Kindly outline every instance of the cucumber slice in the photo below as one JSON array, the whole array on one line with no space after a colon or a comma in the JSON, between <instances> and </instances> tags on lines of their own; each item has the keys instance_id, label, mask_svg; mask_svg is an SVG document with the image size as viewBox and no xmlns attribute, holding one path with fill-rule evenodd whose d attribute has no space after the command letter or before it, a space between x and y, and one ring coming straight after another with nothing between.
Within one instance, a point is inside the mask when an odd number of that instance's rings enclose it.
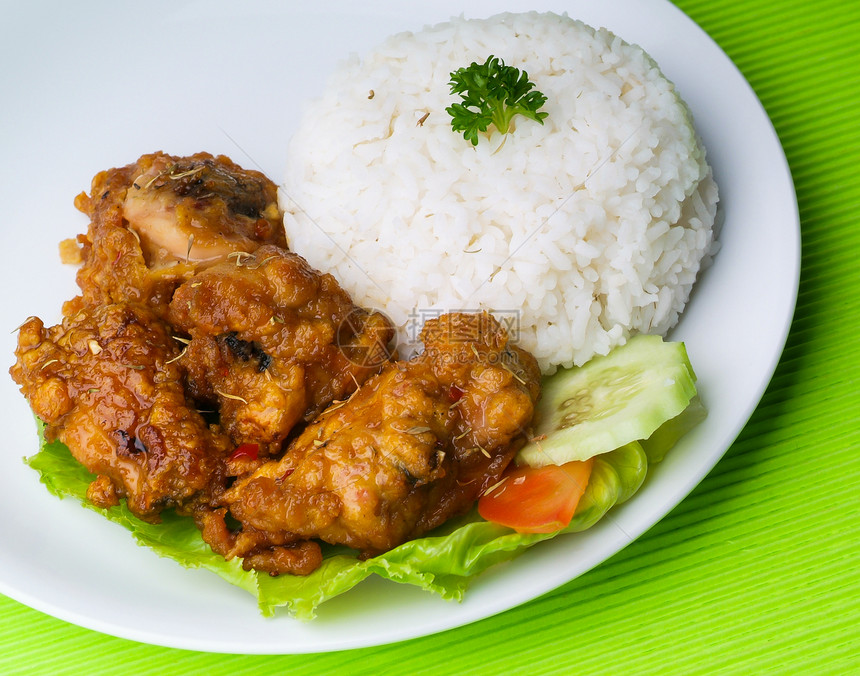
<instances>
[{"instance_id":1,"label":"cucumber slice","mask_svg":"<svg viewBox=\"0 0 860 676\"><path fill-rule=\"evenodd\" d=\"M640 442L650 464L655 464L663 460L666 454L677 442L683 436L707 417L707 411L698 394L680 414L662 424L648 439Z\"/></svg>"},{"instance_id":2,"label":"cucumber slice","mask_svg":"<svg viewBox=\"0 0 860 676\"><path fill-rule=\"evenodd\" d=\"M536 409L535 438L520 450L515 462L536 467L586 459L618 448L635 441L648 439L663 423L679 415L696 395L695 376L683 343L663 341L659 336L636 335L606 356L595 358L582 367L562 370L544 380L542 397Z\"/></svg>"}]
</instances>

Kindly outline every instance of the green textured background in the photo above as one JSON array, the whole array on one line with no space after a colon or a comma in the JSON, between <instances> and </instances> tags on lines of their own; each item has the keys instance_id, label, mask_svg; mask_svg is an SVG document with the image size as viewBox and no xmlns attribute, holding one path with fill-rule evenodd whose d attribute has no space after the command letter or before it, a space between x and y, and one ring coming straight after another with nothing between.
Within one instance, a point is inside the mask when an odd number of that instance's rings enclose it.
<instances>
[{"instance_id":1,"label":"green textured background","mask_svg":"<svg viewBox=\"0 0 860 676\"><path fill-rule=\"evenodd\" d=\"M801 284L797 311L782 360L758 410L724 458L688 498L645 535L599 567L539 599L501 615L459 629L390 646L318 655L270 657L212 655L143 645L72 626L0 596L0 674L283 673L637 673L860 673L860 396L860 321L860 274L858 270L860 195L857 166L860 162L860 2L850 1L679 0L676 4L709 33L740 68L763 103L784 146L797 188L803 239Z\"/></svg>"}]
</instances>

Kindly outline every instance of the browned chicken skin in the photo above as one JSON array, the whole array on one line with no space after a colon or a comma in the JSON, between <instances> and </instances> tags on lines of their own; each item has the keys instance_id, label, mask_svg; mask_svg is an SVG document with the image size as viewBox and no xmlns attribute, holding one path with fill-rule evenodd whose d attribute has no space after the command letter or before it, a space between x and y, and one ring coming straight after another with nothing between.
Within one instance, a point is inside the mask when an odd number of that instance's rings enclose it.
<instances>
[{"instance_id":1,"label":"browned chicken skin","mask_svg":"<svg viewBox=\"0 0 860 676\"><path fill-rule=\"evenodd\" d=\"M208 428L200 414L186 400L181 370L175 362L180 350L168 326L143 305L115 304L83 310L48 330L38 318L30 318L19 330L17 361L10 371L41 420L46 424L46 436L66 443L75 458L98 477L87 494L94 503L108 507L124 496L132 512L144 519L153 519L165 507L181 508L207 490L221 458L229 451L229 439Z\"/></svg>"},{"instance_id":2,"label":"browned chicken skin","mask_svg":"<svg viewBox=\"0 0 860 676\"><path fill-rule=\"evenodd\" d=\"M87 235L80 238L84 263L77 276L83 296L70 306L69 315L84 305L128 301L148 304L162 315L176 287L200 269L221 260L234 251L252 251L262 244L269 243L287 247L277 200L277 187L261 173L243 169L226 157L200 153L186 157L175 157L159 152L143 156L133 164L101 172L94 177L90 195L82 192L76 199L76 207L91 218Z\"/></svg>"},{"instance_id":3,"label":"browned chicken skin","mask_svg":"<svg viewBox=\"0 0 860 676\"><path fill-rule=\"evenodd\" d=\"M375 372L388 357L386 348L394 333L389 321L383 316L358 309L332 276L315 271L300 256L267 244L252 254L241 254L199 273L177 290L167 314L172 325L191 337L180 363L186 368L190 390L197 399L217 403L222 425L237 444L257 443L262 451L274 453L297 423L311 420L331 402L346 397Z\"/></svg>"},{"instance_id":4,"label":"browned chicken skin","mask_svg":"<svg viewBox=\"0 0 860 676\"><path fill-rule=\"evenodd\" d=\"M482 492L495 483L525 439L539 392L539 369L533 356L509 344L506 332L490 315L454 313L427 322L421 335L426 350L410 361L391 361L392 324L382 315L357 308L331 275L320 273L286 248L274 184L257 172L243 170L225 157L200 153L183 159L156 152L122 168L102 172L93 179L91 195L79 194L75 204L92 219L86 236L79 236L84 263L77 276L82 295L65 304L63 323L48 329L35 317L21 325L12 376L46 427L46 437L61 440L96 477L88 491L90 501L106 508L125 498L132 513L152 521L167 507L192 516L213 550L227 558L242 557L244 568L274 573L309 574L323 562L320 542L350 546L369 556L418 536L469 510ZM205 407L219 422L207 424L197 407Z\"/></svg>"},{"instance_id":5,"label":"browned chicken skin","mask_svg":"<svg viewBox=\"0 0 860 676\"><path fill-rule=\"evenodd\" d=\"M389 363L379 375L367 381L347 402L331 406L292 442L282 460L266 462L248 477L240 478L224 495L224 504L243 527L238 536L212 526L209 534L221 533L215 546L228 556L247 556L257 562L255 567L275 573L296 572L283 558L283 551L312 538L356 548L368 555L386 550L421 534L470 508L482 491L497 480L525 437L539 393L539 368L531 355L508 345L504 329L487 314L452 314L428 322L422 334L426 350L414 360Z\"/></svg>"}]
</instances>

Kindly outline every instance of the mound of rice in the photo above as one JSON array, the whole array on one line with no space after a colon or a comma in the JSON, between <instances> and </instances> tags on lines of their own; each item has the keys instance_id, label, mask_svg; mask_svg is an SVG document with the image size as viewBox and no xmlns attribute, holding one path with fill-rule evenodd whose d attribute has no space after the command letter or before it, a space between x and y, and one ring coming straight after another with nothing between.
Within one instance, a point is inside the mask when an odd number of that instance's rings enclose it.
<instances>
[{"instance_id":1,"label":"mound of rice","mask_svg":"<svg viewBox=\"0 0 860 676\"><path fill-rule=\"evenodd\" d=\"M562 15L529 13L500 15L484 20L457 19L418 32L395 35L360 59L353 56L334 73L322 98L310 106L290 145L283 205L289 245L318 268L332 273L360 304L386 312L399 328L400 354L410 354L423 321L443 311L485 309L494 312L521 346L533 352L545 373L604 354L635 332L664 334L677 322L702 263L712 251L717 190L685 104L648 55L605 30L596 30ZM494 131L475 147L453 131L445 108L460 99L449 93L450 73L473 62L483 63L491 54L524 71L548 100L542 110L549 114L543 125L521 117L514 118L515 132L506 136Z\"/></svg>"}]
</instances>

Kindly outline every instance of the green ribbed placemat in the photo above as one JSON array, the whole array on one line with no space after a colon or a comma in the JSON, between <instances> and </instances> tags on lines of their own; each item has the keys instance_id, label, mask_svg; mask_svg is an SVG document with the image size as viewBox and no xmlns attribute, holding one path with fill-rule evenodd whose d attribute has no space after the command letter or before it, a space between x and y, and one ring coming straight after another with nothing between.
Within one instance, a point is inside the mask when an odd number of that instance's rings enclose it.
<instances>
[{"instance_id":1,"label":"green ribbed placemat","mask_svg":"<svg viewBox=\"0 0 860 676\"><path fill-rule=\"evenodd\" d=\"M660 673L860 673L860 546L860 346L860 275L858 271L860 196L856 167L860 161L860 4L851 2L684 0L677 3L721 45L752 84L777 129L796 182L803 234L802 277L797 313L781 363L757 411L723 460L691 495L657 526L603 565L536 601L471 626L391 646L322 655L259 657L202 654L141 645L68 625L0 597L0 673L125 673L319 674L324 673Z\"/></svg>"}]
</instances>

